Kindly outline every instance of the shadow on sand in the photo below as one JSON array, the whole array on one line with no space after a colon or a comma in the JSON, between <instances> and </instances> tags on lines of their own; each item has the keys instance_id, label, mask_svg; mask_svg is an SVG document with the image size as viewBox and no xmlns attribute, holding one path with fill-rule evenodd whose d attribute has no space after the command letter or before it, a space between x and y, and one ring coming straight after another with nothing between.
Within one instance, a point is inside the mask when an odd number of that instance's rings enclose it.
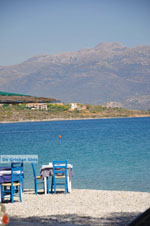
<instances>
[{"instance_id":1,"label":"shadow on sand","mask_svg":"<svg viewBox=\"0 0 150 226\"><path fill-rule=\"evenodd\" d=\"M52 215L44 217L31 217L23 218L11 217L10 220L9 226L42 226L40 225L49 226L82 226L80 225L87 226L125 226L129 224L129 223L139 214L134 212L132 213L112 213L108 216L103 218L96 218L85 216L81 216L73 214L61 215Z\"/></svg>"}]
</instances>

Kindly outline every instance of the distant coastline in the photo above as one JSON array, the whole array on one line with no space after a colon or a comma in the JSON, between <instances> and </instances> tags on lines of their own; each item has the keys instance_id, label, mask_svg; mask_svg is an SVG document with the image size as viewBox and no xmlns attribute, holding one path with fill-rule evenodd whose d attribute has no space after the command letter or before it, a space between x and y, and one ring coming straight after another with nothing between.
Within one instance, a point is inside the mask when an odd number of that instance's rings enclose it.
<instances>
[{"instance_id":1,"label":"distant coastline","mask_svg":"<svg viewBox=\"0 0 150 226\"><path fill-rule=\"evenodd\" d=\"M50 121L71 120L76 120L97 119L119 118L140 117L150 117L150 110L145 111L137 110L126 109L118 107L108 107L100 105L92 105L86 104L88 105L74 104L71 108L71 105L67 104L68 105L52 104L47 104L42 105L42 109L39 105L32 107L25 104L14 105L8 104L4 104L0 106L0 123L8 123L25 122L46 121Z\"/></svg>"},{"instance_id":2,"label":"distant coastline","mask_svg":"<svg viewBox=\"0 0 150 226\"><path fill-rule=\"evenodd\" d=\"M143 115L139 116L138 114L138 116L134 115L136 116L120 117L95 117L91 118L93 117L87 118L55 118L49 119L33 120L26 120L10 121L0 121L0 124L16 123L20 123L33 122L41 122L56 121L67 121L71 120L69 121L74 120L90 120L105 119L112 119L127 118L143 118L150 117L150 115Z\"/></svg>"}]
</instances>

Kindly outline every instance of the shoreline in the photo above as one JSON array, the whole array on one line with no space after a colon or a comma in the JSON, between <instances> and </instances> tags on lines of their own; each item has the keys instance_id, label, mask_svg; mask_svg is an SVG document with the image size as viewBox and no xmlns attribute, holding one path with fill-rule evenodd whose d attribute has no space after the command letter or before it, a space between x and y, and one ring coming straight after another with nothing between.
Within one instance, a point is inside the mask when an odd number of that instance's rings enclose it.
<instances>
[{"instance_id":1,"label":"shoreline","mask_svg":"<svg viewBox=\"0 0 150 226\"><path fill-rule=\"evenodd\" d=\"M54 118L50 119L36 120L27 120L11 121L0 121L0 124L17 123L21 123L32 122L41 122L56 121L69 121L73 120L71 121L76 120L92 120L96 119L94 120L101 119L116 119L131 118L149 118L150 116L150 115L133 115L135 116L121 117L100 117L96 118L98 117L92 118L93 117L85 118L79 118L81 117L77 118Z\"/></svg>"},{"instance_id":2,"label":"shoreline","mask_svg":"<svg viewBox=\"0 0 150 226\"><path fill-rule=\"evenodd\" d=\"M10 217L10 225L22 226L26 225L30 226L35 225L42 225L49 226L47 225L62 226L71 226L84 225L88 226L107 225L116 225L120 226L122 225L126 225L132 221L138 214L143 212L149 208L150 198L150 192L143 192L121 191L115 191L80 189L73 189L72 193L66 194L63 192L59 192L55 195L50 193L45 195L42 193L35 195L33 190L24 189L26 190L22 195L22 203L18 202L18 198L15 198L14 204L8 203L5 204L6 210Z\"/></svg>"}]
</instances>

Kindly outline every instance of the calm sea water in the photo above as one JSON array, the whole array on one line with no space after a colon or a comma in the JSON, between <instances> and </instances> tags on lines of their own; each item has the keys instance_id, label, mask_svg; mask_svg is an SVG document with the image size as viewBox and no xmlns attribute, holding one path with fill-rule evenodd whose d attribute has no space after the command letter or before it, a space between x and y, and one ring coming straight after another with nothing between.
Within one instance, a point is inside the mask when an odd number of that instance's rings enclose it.
<instances>
[{"instance_id":1,"label":"calm sea water","mask_svg":"<svg viewBox=\"0 0 150 226\"><path fill-rule=\"evenodd\" d=\"M30 154L37 154L39 159L36 169L39 173L42 164L47 164L53 160L61 160L66 159L69 163L73 164L74 177L72 179L72 187L77 188L96 189L115 190L146 191L150 192L150 118L126 118L122 119L106 119L84 120L77 120L42 122L16 123L4 124L0 124L0 154L21 154L25 155ZM25 188L33 188L33 176L32 169L30 164L25 164ZM61 133L61 139L58 137Z\"/></svg>"}]
</instances>

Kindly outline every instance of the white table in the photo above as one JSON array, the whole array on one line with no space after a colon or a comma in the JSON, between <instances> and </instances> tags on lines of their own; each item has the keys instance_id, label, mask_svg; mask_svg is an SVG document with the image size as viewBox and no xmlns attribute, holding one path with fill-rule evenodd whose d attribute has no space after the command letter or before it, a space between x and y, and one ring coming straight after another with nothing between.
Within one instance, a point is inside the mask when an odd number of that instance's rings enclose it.
<instances>
[{"instance_id":1,"label":"white table","mask_svg":"<svg viewBox=\"0 0 150 226\"><path fill-rule=\"evenodd\" d=\"M46 195L47 193L47 182L46 178L49 176L52 176L53 174L53 165L51 161L49 164L50 165L42 165L40 172L41 172L41 175L44 179L44 191ZM68 189L68 193L71 193L71 178L73 175L73 171L72 173L73 166L71 164L67 164L67 179Z\"/></svg>"}]
</instances>

